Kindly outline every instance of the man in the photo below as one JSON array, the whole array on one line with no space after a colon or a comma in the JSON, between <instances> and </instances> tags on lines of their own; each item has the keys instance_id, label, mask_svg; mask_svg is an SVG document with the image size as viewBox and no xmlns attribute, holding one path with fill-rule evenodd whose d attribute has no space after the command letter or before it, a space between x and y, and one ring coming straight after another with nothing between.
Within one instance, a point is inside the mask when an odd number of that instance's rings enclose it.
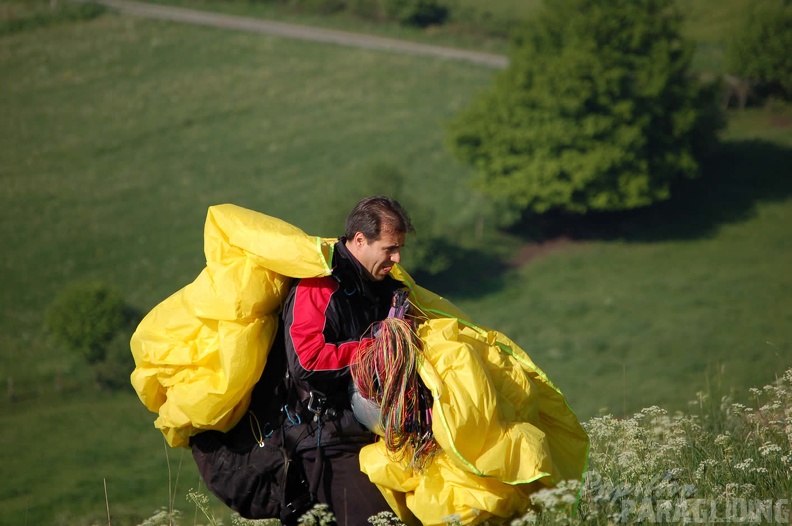
<instances>
[{"instance_id":1,"label":"man","mask_svg":"<svg viewBox=\"0 0 792 526\"><path fill-rule=\"evenodd\" d=\"M290 389L289 417L302 422L298 450L317 501L330 505L339 525L363 525L371 515L390 509L379 491L360 470L358 456L360 449L374 440L374 435L354 418L349 402L350 366L362 341L369 338L374 325L386 317L394 294L403 284L388 275L394 264L399 263L406 233L414 231L407 213L399 203L387 197L369 197L358 203L346 219L345 234L335 245L332 276L299 280L292 287L285 301L282 315Z\"/></svg>"}]
</instances>

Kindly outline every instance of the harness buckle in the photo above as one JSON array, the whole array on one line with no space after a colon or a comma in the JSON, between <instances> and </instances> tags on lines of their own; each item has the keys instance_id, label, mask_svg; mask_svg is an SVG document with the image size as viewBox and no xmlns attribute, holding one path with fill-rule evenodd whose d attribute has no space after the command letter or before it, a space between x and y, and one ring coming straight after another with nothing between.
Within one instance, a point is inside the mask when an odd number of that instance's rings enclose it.
<instances>
[{"instance_id":1,"label":"harness buckle","mask_svg":"<svg viewBox=\"0 0 792 526\"><path fill-rule=\"evenodd\" d=\"M307 405L307 409L311 412L318 416L325 410L327 402L327 397L325 394L315 390L311 390L309 394L309 399Z\"/></svg>"}]
</instances>

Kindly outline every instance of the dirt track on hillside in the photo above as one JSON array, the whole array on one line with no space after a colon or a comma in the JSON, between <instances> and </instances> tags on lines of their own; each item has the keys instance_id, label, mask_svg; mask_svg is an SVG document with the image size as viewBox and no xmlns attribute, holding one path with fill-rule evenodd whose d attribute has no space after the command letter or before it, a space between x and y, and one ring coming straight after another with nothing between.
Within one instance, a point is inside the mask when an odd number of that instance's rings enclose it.
<instances>
[{"instance_id":1,"label":"dirt track on hillside","mask_svg":"<svg viewBox=\"0 0 792 526\"><path fill-rule=\"evenodd\" d=\"M465 61L492 68L502 69L508 65L508 58L500 55L424 44L401 40L320 28L203 11L124 0L79 0L103 5L115 11L131 15L162 20L236 30L332 44L400 53L439 57L440 58Z\"/></svg>"}]
</instances>

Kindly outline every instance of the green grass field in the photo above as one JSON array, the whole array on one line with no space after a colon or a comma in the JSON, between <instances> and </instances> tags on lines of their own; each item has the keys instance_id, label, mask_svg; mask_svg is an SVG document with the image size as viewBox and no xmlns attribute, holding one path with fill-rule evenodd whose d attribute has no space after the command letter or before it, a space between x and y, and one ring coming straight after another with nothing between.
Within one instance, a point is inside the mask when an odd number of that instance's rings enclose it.
<instances>
[{"instance_id":1,"label":"green grass field","mask_svg":"<svg viewBox=\"0 0 792 526\"><path fill-rule=\"evenodd\" d=\"M505 54L508 50L507 28L516 21L531 18L541 7L541 0L493 0L485 4L477 0L449 0L445 2L452 11L451 21L443 26L432 26L423 29L403 26L390 22L368 20L343 11L330 14L314 14L309 11L285 7L276 3L239 0L151 0L156 3L203 10L289 22L411 40L432 44L466 48ZM751 6L751 0L692 0L677 3L685 19L683 27L685 36L696 43L696 52L693 65L698 71L710 73L725 73L724 52L730 37Z\"/></svg>"},{"instance_id":2,"label":"green grass field","mask_svg":"<svg viewBox=\"0 0 792 526\"><path fill-rule=\"evenodd\" d=\"M465 186L472 172L454 161L444 147L444 123L492 80L493 71L462 63L366 51L164 23L108 14L92 21L63 23L0 37L0 137L0 237L3 271L0 278L0 420L0 524L86 524L106 521L104 480L115 525L132 524L168 503L168 472L162 438L152 426L153 418L130 392L101 396L92 390L85 366L53 344L43 328L42 314L63 284L92 277L117 285L132 304L145 311L194 278L203 266L202 231L206 207L227 201L278 216L318 235L336 235L340 227L330 221L365 192L392 187L392 182L372 180L371 167L382 163L400 168L405 177L404 192L419 212L419 229L452 232L459 246L453 270L424 284L448 296L480 322L501 330L520 343L566 394L582 419L605 409L620 415L653 404L680 409L711 381L725 391L766 383L792 362L792 109L782 106L731 114L723 148L707 163L705 178L686 186L680 198L612 224L581 225L571 241L520 267L507 266L531 235L493 230L485 207ZM198 480L186 451L176 494L184 510L183 496ZM475 236L478 216L486 218L483 237ZM174 476L181 452L170 452Z\"/></svg>"},{"instance_id":3,"label":"green grass field","mask_svg":"<svg viewBox=\"0 0 792 526\"><path fill-rule=\"evenodd\" d=\"M42 326L44 311L62 285L75 279L98 278L119 286L128 300L144 311L194 278L203 265L202 244L203 221L209 204L232 202L287 219L312 232L335 236L341 225L322 224L331 204L360 197L357 188L372 164L389 163L400 166L413 186L424 182L416 200L430 206L439 198L448 220L463 223L476 212L467 207L466 168L451 163L443 147L443 122L489 81L491 71L457 63L389 55L147 21L109 15L88 23L60 25L0 39L0 63L6 80L0 89L3 107L0 212L3 271L0 287L0 379L12 379L16 403L3 396L1 461L7 466L0 496L0 524L42 524L59 515L87 510L103 515L101 458L116 454L123 460L113 479L127 488L114 499L114 508L149 500L143 514L166 504L159 489L167 478L165 469L135 469L137 463L164 462L161 439L145 409L132 397L93 409L106 426L104 432L65 417L51 422L41 410L55 405L70 415L84 411L93 395L83 365L52 344ZM39 447L70 457L72 444L87 432L100 454L78 474L70 463L41 462ZM143 457L129 448L127 430L134 420L152 448ZM71 476L97 491L75 498Z\"/></svg>"}]
</instances>

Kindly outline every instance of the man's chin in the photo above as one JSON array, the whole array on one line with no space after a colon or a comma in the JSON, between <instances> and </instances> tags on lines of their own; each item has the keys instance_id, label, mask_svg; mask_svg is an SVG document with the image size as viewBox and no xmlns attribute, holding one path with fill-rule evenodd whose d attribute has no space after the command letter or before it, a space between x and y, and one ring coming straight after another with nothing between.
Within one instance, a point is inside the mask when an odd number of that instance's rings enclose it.
<instances>
[{"instance_id":1,"label":"man's chin","mask_svg":"<svg viewBox=\"0 0 792 526\"><path fill-rule=\"evenodd\" d=\"M384 280L384 279L387 274L387 273L383 274L382 272L377 272L376 274L369 271L367 271L365 275L368 280L375 281L380 281Z\"/></svg>"},{"instance_id":2,"label":"man's chin","mask_svg":"<svg viewBox=\"0 0 792 526\"><path fill-rule=\"evenodd\" d=\"M388 275L390 271L390 270L386 271L382 270L380 271L379 271L375 274L368 273L368 276L374 281L383 281Z\"/></svg>"}]
</instances>

